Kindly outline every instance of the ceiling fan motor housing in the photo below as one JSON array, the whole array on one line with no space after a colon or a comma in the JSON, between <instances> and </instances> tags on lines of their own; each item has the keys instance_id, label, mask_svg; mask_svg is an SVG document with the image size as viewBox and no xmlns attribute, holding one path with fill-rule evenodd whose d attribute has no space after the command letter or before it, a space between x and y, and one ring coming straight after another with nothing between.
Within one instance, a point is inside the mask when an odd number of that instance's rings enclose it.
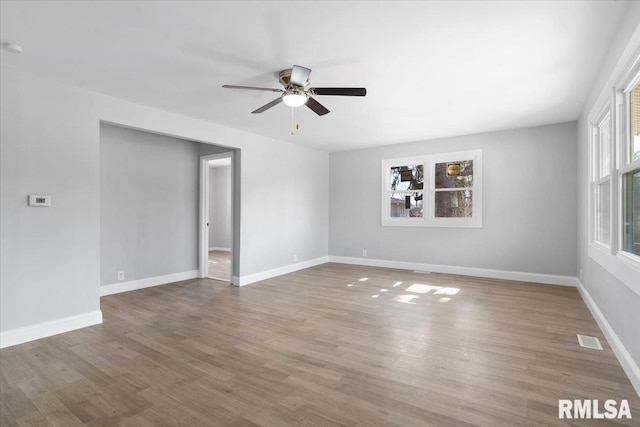
<instances>
[{"instance_id":1,"label":"ceiling fan motor housing","mask_svg":"<svg viewBox=\"0 0 640 427\"><path fill-rule=\"evenodd\" d=\"M287 69L280 71L279 76L279 80L282 85L286 88L289 86L300 87L296 85L292 85L290 82L292 71L291 67L290 69ZM309 82L309 78L307 78L303 86L302 87L308 86Z\"/></svg>"}]
</instances>

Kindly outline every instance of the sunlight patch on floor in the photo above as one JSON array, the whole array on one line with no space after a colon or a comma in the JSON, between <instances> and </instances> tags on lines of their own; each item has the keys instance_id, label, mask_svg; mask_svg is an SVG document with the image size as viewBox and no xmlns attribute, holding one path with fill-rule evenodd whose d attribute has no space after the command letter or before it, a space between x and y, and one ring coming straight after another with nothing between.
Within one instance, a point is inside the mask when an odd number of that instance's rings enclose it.
<instances>
[{"instance_id":1,"label":"sunlight patch on floor","mask_svg":"<svg viewBox=\"0 0 640 427\"><path fill-rule=\"evenodd\" d=\"M429 285L421 284L414 283L405 290L409 292L425 294L434 291L434 294L455 295L461 290L459 288L447 287Z\"/></svg>"},{"instance_id":2,"label":"sunlight patch on floor","mask_svg":"<svg viewBox=\"0 0 640 427\"><path fill-rule=\"evenodd\" d=\"M415 283L405 289L408 292L425 294L433 290L437 290L442 289L442 287L429 285Z\"/></svg>"},{"instance_id":3,"label":"sunlight patch on floor","mask_svg":"<svg viewBox=\"0 0 640 427\"><path fill-rule=\"evenodd\" d=\"M394 301L395 301L403 303L411 304L415 304L417 303L412 300L417 299L421 298L420 297L415 295L410 295L405 294L394 297Z\"/></svg>"}]
</instances>

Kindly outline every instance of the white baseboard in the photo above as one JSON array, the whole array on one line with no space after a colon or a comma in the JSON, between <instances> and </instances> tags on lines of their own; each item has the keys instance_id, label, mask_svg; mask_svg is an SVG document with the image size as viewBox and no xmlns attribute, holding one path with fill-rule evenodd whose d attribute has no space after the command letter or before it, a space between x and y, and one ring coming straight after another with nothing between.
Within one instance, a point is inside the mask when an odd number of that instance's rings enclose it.
<instances>
[{"instance_id":1,"label":"white baseboard","mask_svg":"<svg viewBox=\"0 0 640 427\"><path fill-rule=\"evenodd\" d=\"M4 348L51 336L70 331L102 323L102 314L101 310L96 310L87 313L63 318L14 329L0 333L0 348Z\"/></svg>"},{"instance_id":2,"label":"white baseboard","mask_svg":"<svg viewBox=\"0 0 640 427\"><path fill-rule=\"evenodd\" d=\"M442 265L418 263L351 257L333 256L329 256L329 262L391 268L408 270L427 271L432 272L499 279L537 283L577 287L577 277L523 272L519 272L478 268Z\"/></svg>"},{"instance_id":3,"label":"white baseboard","mask_svg":"<svg viewBox=\"0 0 640 427\"><path fill-rule=\"evenodd\" d=\"M230 252L231 250L231 248L223 247L209 247L208 250L211 251L223 251Z\"/></svg>"},{"instance_id":4,"label":"white baseboard","mask_svg":"<svg viewBox=\"0 0 640 427\"><path fill-rule=\"evenodd\" d=\"M161 276L123 282L113 283L115 284L105 285L100 287L100 296L105 296L113 294L135 290L172 283L175 282L197 278L199 277L199 270L193 270Z\"/></svg>"},{"instance_id":5,"label":"white baseboard","mask_svg":"<svg viewBox=\"0 0 640 427\"><path fill-rule=\"evenodd\" d=\"M307 268L326 263L328 262L329 257L321 257L315 259L296 263L273 269L249 275L239 277L235 276L232 279L232 284L239 286L244 286L252 283L286 274Z\"/></svg>"},{"instance_id":6,"label":"white baseboard","mask_svg":"<svg viewBox=\"0 0 640 427\"><path fill-rule=\"evenodd\" d=\"M639 397L640 395L640 368L628 352L625 347L600 310L582 283L578 279L578 290L590 311L606 338L613 351L629 379Z\"/></svg>"}]
</instances>

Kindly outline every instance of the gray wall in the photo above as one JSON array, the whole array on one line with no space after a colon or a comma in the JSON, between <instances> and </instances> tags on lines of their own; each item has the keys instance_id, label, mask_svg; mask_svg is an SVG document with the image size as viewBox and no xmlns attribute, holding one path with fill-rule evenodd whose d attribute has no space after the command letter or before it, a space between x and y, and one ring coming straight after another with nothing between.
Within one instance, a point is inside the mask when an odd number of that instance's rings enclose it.
<instances>
[{"instance_id":1,"label":"gray wall","mask_svg":"<svg viewBox=\"0 0 640 427\"><path fill-rule=\"evenodd\" d=\"M330 154L330 255L362 258L362 250L367 248L368 258L535 273L575 276L576 270L575 186L576 182L575 170L576 128L574 123L545 126L334 153ZM381 227L381 161L385 159L426 154L472 150L483 149L483 227L479 229L413 227Z\"/></svg>"},{"instance_id":2,"label":"gray wall","mask_svg":"<svg viewBox=\"0 0 640 427\"><path fill-rule=\"evenodd\" d=\"M0 76L0 124L0 327L4 331L61 318L88 313L99 309L100 258L99 253L99 162L98 131L94 104L84 91L47 84L38 79L28 80L3 67ZM27 194L48 194L52 196L52 206L45 208L27 207Z\"/></svg>"},{"instance_id":3,"label":"gray wall","mask_svg":"<svg viewBox=\"0 0 640 427\"><path fill-rule=\"evenodd\" d=\"M249 152L242 150L242 215L240 227L241 233L241 271L243 275L266 271L275 266L292 265L294 253L301 262L328 256L328 176L329 168L328 153L314 150L304 149L295 144L282 143L282 146L257 145Z\"/></svg>"},{"instance_id":4,"label":"gray wall","mask_svg":"<svg viewBox=\"0 0 640 427\"><path fill-rule=\"evenodd\" d=\"M225 166L223 167L210 167L209 173L209 248L231 248L231 237L232 233L231 226L231 166Z\"/></svg>"},{"instance_id":5,"label":"gray wall","mask_svg":"<svg viewBox=\"0 0 640 427\"><path fill-rule=\"evenodd\" d=\"M100 271L100 122L111 123L150 132L229 148L213 147L215 152L234 150L235 154L234 175L234 213L238 226L234 231L234 258L241 261L234 265L234 276L241 277L291 265L293 253L302 261L328 256L328 154L296 144L278 141L167 111L152 108L23 73L19 64L0 61L1 136L0 143L0 332L4 332L99 311ZM53 195L53 206L49 208L27 208L26 203L27 194ZM199 154L209 154L212 146L203 144Z\"/></svg>"},{"instance_id":6,"label":"gray wall","mask_svg":"<svg viewBox=\"0 0 640 427\"><path fill-rule=\"evenodd\" d=\"M611 46L607 57L603 63L599 76L593 86L578 123L578 154L577 187L578 203L576 211L578 230L578 258L579 268L582 272L581 282L590 295L637 365L640 365L640 334L638 328L640 324L640 296L633 291L588 256L588 247L589 241L587 220L589 208L587 204L588 192L588 116L601 92L608 86L607 81L627 44L640 23L640 3L636 2L632 4L624 20L621 24L619 33Z\"/></svg>"},{"instance_id":7,"label":"gray wall","mask_svg":"<svg viewBox=\"0 0 640 427\"><path fill-rule=\"evenodd\" d=\"M196 270L198 266L198 233L199 143L103 124L100 128L100 191L101 213L101 286L117 283L117 271L124 271L126 281Z\"/></svg>"}]
</instances>

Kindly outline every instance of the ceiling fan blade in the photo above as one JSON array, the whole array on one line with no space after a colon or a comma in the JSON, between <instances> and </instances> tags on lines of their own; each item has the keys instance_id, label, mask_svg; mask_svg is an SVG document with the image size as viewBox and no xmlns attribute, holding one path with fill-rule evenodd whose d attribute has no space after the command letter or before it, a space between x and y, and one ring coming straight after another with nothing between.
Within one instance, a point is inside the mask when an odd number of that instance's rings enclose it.
<instances>
[{"instance_id":1,"label":"ceiling fan blade","mask_svg":"<svg viewBox=\"0 0 640 427\"><path fill-rule=\"evenodd\" d=\"M311 70L307 68L295 65L293 65L289 82L293 85L301 87L304 87L308 80Z\"/></svg>"},{"instance_id":2,"label":"ceiling fan blade","mask_svg":"<svg viewBox=\"0 0 640 427\"><path fill-rule=\"evenodd\" d=\"M330 112L327 108L322 105L313 98L312 97L308 97L306 104L310 109L320 116L324 115Z\"/></svg>"},{"instance_id":3,"label":"ceiling fan blade","mask_svg":"<svg viewBox=\"0 0 640 427\"><path fill-rule=\"evenodd\" d=\"M240 89L253 90L265 91L276 92L284 92L282 91L284 90L280 89L267 88L259 87L241 86L231 85L223 85L222 88Z\"/></svg>"},{"instance_id":4,"label":"ceiling fan blade","mask_svg":"<svg viewBox=\"0 0 640 427\"><path fill-rule=\"evenodd\" d=\"M344 88L326 87L321 88L312 88L308 90L315 95L328 95L351 96L366 96L366 88Z\"/></svg>"},{"instance_id":5,"label":"ceiling fan blade","mask_svg":"<svg viewBox=\"0 0 640 427\"><path fill-rule=\"evenodd\" d=\"M282 102L282 99L283 98L279 97L267 104L251 112L253 114L261 113L277 105Z\"/></svg>"}]
</instances>

